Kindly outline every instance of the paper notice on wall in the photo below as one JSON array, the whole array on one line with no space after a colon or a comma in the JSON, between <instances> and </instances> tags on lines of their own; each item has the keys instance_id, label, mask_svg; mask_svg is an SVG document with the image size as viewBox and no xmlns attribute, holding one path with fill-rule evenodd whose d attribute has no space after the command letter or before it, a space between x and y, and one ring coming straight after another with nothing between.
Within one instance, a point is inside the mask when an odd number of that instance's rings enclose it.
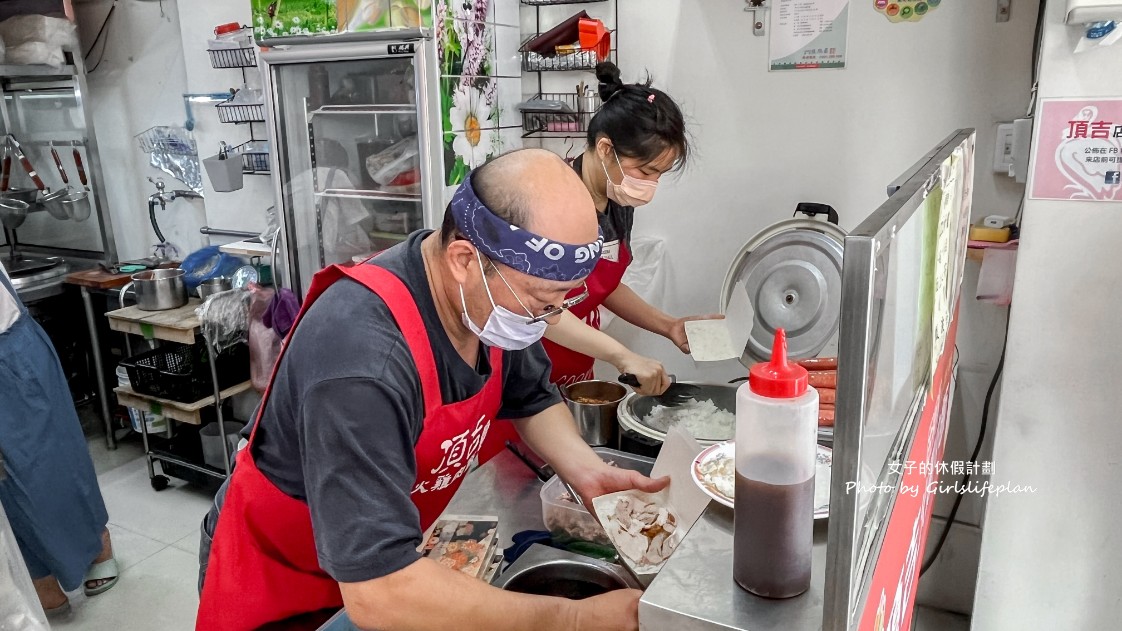
<instances>
[{"instance_id":1,"label":"paper notice on wall","mask_svg":"<svg viewBox=\"0 0 1122 631\"><path fill-rule=\"evenodd\" d=\"M773 0L770 15L770 35L769 66L771 71L828 68L844 68L846 55L849 0Z\"/></svg>"},{"instance_id":2,"label":"paper notice on wall","mask_svg":"<svg viewBox=\"0 0 1122 631\"><path fill-rule=\"evenodd\" d=\"M1030 198L1047 200L1114 201L1122 200L1122 99L1050 99L1042 102L1035 126L1036 138L1032 145L1035 153L1033 163Z\"/></svg>"}]
</instances>

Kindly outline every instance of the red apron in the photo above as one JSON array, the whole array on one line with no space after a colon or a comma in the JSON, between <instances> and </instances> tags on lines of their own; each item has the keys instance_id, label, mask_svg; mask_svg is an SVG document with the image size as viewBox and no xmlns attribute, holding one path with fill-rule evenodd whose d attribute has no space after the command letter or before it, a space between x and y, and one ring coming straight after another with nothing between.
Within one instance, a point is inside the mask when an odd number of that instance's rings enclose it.
<instances>
[{"instance_id":1,"label":"red apron","mask_svg":"<svg viewBox=\"0 0 1122 631\"><path fill-rule=\"evenodd\" d=\"M618 288L625 272L632 260L632 256L628 244L621 238L618 261L614 262L601 258L586 281L589 293L589 297L571 309L571 313L599 331L600 325L599 308L607 297ZM548 340L543 340L543 344L552 362L551 382L558 385L569 385L593 378L594 358L553 343ZM569 297L579 294L583 289L578 287Z\"/></svg>"},{"instance_id":2,"label":"red apron","mask_svg":"<svg viewBox=\"0 0 1122 631\"><path fill-rule=\"evenodd\" d=\"M242 631L269 625L269 629L316 629L328 614L316 619L313 613L338 609L343 605L338 583L319 567L309 509L305 502L288 496L267 479L256 466L251 449L259 424L255 424L248 446L240 451L216 528L196 625L198 631ZM331 284L346 276L359 282L383 298L405 338L418 369L425 409L423 428L415 448L417 475L411 497L419 512L422 533L439 517L457 490L474 459L484 463L504 448L495 431L488 435L502 401L502 350L490 351L491 376L478 394L459 403L444 404L437 369L423 320L407 287L391 271L369 264L347 268L332 266L316 274L293 331L310 306ZM278 357L257 418L261 417L280 361ZM285 620L304 615L298 622Z\"/></svg>"}]
</instances>

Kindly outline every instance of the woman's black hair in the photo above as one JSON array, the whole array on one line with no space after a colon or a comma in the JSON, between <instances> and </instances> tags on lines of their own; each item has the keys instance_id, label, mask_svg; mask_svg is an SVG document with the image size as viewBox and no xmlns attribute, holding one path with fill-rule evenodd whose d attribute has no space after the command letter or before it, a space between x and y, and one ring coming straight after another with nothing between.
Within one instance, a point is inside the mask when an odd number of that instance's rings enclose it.
<instances>
[{"instance_id":1,"label":"woman's black hair","mask_svg":"<svg viewBox=\"0 0 1122 631\"><path fill-rule=\"evenodd\" d=\"M601 62L595 67L602 104L600 110L591 118L587 135L589 146L594 146L601 136L608 137L619 155L649 163L657 159L669 149L676 155L675 169L686 163L689 151L689 145L682 113L677 104L665 93L651 86L649 75L642 83L623 84L619 68L613 62Z\"/></svg>"}]
</instances>

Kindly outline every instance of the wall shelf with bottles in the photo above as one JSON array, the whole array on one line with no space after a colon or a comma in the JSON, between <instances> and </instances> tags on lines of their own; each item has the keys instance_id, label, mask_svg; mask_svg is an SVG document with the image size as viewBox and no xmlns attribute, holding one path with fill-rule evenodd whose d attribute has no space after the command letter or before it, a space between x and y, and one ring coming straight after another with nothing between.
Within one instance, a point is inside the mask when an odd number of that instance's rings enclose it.
<instances>
[{"instance_id":1,"label":"wall shelf with bottles","mask_svg":"<svg viewBox=\"0 0 1122 631\"><path fill-rule=\"evenodd\" d=\"M268 141L252 140L237 146L232 150L241 156L243 164L243 174L269 174L269 145Z\"/></svg>"},{"instance_id":2,"label":"wall shelf with bottles","mask_svg":"<svg viewBox=\"0 0 1122 631\"><path fill-rule=\"evenodd\" d=\"M559 101L568 105L572 112L545 112L523 111L523 138L560 139L584 137L591 119L601 106L595 80L580 82L590 87L583 93L576 91L567 93L549 92L544 88L544 73L570 72L579 73L593 73L597 64L603 61L617 62L618 52L619 0L520 0L521 5L534 8L534 30L524 36L520 49L522 73L536 75L533 89L522 92L536 95L532 99ZM553 55L530 51L532 41L555 26L542 24L542 7L568 5L602 4L610 1L614 3L611 8L602 10L614 21L612 25L601 25L604 35L595 47L582 48L579 44L568 44L555 47ZM612 47L614 37L616 47Z\"/></svg>"},{"instance_id":3,"label":"wall shelf with bottles","mask_svg":"<svg viewBox=\"0 0 1122 631\"><path fill-rule=\"evenodd\" d=\"M267 122L263 103L241 103L237 91L232 91L229 101L215 104L219 122L231 124L248 124L250 139L232 149L241 156L244 175L269 175L269 142L257 137L254 124ZM247 69L257 68L256 48L253 44L250 27L232 23L215 28L216 40L212 40L207 50L212 67L216 69L239 69L242 75L243 85L247 85Z\"/></svg>"},{"instance_id":4,"label":"wall shelf with bottles","mask_svg":"<svg viewBox=\"0 0 1122 631\"><path fill-rule=\"evenodd\" d=\"M230 102L225 103L220 103L215 106L218 112L220 122L237 124L248 123L265 123L264 104L237 104Z\"/></svg>"},{"instance_id":5,"label":"wall shelf with bottles","mask_svg":"<svg viewBox=\"0 0 1122 631\"><path fill-rule=\"evenodd\" d=\"M216 69L227 69L250 68L256 67L256 55L254 47L246 47L242 48L222 49L208 49L212 67Z\"/></svg>"}]
</instances>

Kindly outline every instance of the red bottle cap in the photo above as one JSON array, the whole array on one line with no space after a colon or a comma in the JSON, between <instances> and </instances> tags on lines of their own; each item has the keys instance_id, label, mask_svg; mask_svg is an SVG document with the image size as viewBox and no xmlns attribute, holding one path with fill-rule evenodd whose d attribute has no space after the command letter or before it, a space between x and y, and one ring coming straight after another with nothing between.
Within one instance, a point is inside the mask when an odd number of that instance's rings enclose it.
<instances>
[{"instance_id":1,"label":"red bottle cap","mask_svg":"<svg viewBox=\"0 0 1122 631\"><path fill-rule=\"evenodd\" d=\"M214 32L217 37L222 35L240 30L242 28L238 22L225 23L227 24L220 25L214 28Z\"/></svg>"},{"instance_id":2,"label":"red bottle cap","mask_svg":"<svg viewBox=\"0 0 1122 631\"><path fill-rule=\"evenodd\" d=\"M808 371L798 364L787 360L787 347L785 330L781 328L776 331L771 360L753 365L750 370L749 381L750 388L753 393L770 398L797 398L806 392L808 385Z\"/></svg>"}]
</instances>

